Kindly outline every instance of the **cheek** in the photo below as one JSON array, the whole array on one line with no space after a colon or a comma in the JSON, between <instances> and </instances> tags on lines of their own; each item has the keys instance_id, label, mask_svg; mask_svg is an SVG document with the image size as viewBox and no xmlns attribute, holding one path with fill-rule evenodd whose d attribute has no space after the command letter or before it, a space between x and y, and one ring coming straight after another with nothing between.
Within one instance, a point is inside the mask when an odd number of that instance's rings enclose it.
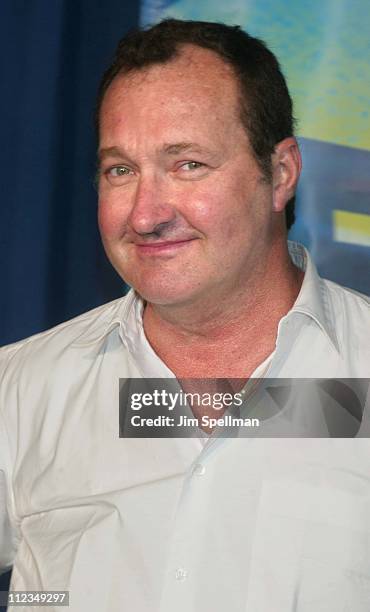
<instances>
[{"instance_id":1,"label":"cheek","mask_svg":"<svg viewBox=\"0 0 370 612\"><path fill-rule=\"evenodd\" d=\"M201 231L207 234L217 232L230 222L232 216L228 201L229 195L223 185L216 187L208 182L203 186L197 185L193 190L183 210L184 216L187 215L191 224Z\"/></svg>"},{"instance_id":2,"label":"cheek","mask_svg":"<svg viewBox=\"0 0 370 612\"><path fill-rule=\"evenodd\" d=\"M219 191L216 198L214 193L212 197L205 195L199 199L193 207L193 219L192 224L205 234L209 238L211 238L219 245L233 239L242 233L245 233L245 229L247 222L247 207L244 202L240 202L238 198L233 197L232 192L222 193Z\"/></svg>"},{"instance_id":3,"label":"cheek","mask_svg":"<svg viewBox=\"0 0 370 612\"><path fill-rule=\"evenodd\" d=\"M102 237L108 240L111 240L118 237L122 234L123 229L124 221L121 214L104 199L99 199L98 216L98 221L99 227Z\"/></svg>"}]
</instances>

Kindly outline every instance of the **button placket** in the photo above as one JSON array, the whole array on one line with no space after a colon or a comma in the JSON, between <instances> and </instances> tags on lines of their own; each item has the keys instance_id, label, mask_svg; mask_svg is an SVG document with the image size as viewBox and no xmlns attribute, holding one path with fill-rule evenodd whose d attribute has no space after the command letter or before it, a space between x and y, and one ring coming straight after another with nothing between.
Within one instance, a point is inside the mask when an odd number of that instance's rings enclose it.
<instances>
[{"instance_id":1,"label":"button placket","mask_svg":"<svg viewBox=\"0 0 370 612\"><path fill-rule=\"evenodd\" d=\"M205 474L206 469L204 465L200 463L197 463L193 468L193 475L197 476L201 476Z\"/></svg>"},{"instance_id":2,"label":"button placket","mask_svg":"<svg viewBox=\"0 0 370 612\"><path fill-rule=\"evenodd\" d=\"M176 580L181 582L185 581L188 576L188 571L184 568L178 568L175 572L175 576Z\"/></svg>"}]
</instances>

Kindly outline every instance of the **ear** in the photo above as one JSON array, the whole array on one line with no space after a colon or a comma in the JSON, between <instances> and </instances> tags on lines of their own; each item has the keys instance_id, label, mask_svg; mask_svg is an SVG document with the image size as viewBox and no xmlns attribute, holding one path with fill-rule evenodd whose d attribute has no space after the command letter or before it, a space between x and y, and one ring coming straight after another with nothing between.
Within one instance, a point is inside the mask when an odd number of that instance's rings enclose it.
<instances>
[{"instance_id":1,"label":"ear","mask_svg":"<svg viewBox=\"0 0 370 612\"><path fill-rule=\"evenodd\" d=\"M302 165L301 155L299 149L297 141L294 137L288 137L276 145L274 153L272 156L273 202L273 212L279 212L283 211L288 201L294 196Z\"/></svg>"}]
</instances>

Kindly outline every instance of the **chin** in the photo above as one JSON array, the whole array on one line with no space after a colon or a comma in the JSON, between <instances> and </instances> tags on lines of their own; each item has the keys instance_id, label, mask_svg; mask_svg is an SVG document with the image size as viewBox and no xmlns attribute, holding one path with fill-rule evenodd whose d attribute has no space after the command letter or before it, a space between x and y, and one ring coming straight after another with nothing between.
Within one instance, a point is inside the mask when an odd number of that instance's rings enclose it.
<instances>
[{"instance_id":1,"label":"chin","mask_svg":"<svg viewBox=\"0 0 370 612\"><path fill-rule=\"evenodd\" d=\"M126 283L130 286L146 301L153 304L162 305L174 305L188 302L196 298L199 293L199 288L202 283L200 278L195 275L190 275L182 270L169 270L161 269L144 270L138 266L130 266L128 272L135 270L135 274L124 274L124 270L119 270L120 275Z\"/></svg>"},{"instance_id":2,"label":"chin","mask_svg":"<svg viewBox=\"0 0 370 612\"><path fill-rule=\"evenodd\" d=\"M177 305L188 301L189 297L180 295L177 292L176 294L172 291L164 292L154 291L140 291L139 289L135 289L142 299L151 304L160 306L164 306Z\"/></svg>"},{"instance_id":3,"label":"chin","mask_svg":"<svg viewBox=\"0 0 370 612\"><path fill-rule=\"evenodd\" d=\"M195 294L194 288L182 287L175 283L171 285L164 285L160 286L157 284L153 286L143 285L138 284L138 285L133 284L136 291L145 301L154 305L158 305L165 306L185 304L192 301L195 297L194 292Z\"/></svg>"}]
</instances>

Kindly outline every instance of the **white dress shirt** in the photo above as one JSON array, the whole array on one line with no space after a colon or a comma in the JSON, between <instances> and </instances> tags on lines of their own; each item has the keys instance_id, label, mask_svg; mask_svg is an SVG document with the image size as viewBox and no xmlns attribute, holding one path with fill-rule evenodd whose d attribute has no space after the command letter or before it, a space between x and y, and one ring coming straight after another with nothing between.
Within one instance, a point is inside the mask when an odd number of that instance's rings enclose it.
<instances>
[{"instance_id":1,"label":"white dress shirt","mask_svg":"<svg viewBox=\"0 0 370 612\"><path fill-rule=\"evenodd\" d=\"M203 443L201 439L123 439L118 437L118 379L134 377L161 378L174 376L149 345L142 326L142 301L131 291L127 296L0 351L0 566L5 569L14 563L11 586L13 590L70 590L70 612L368 612L370 608L370 447L368 439L226 439L211 437ZM370 303L366 297L319 278L311 260L299 245L290 245L291 254L297 265L306 269L302 289L292 309L279 323L275 350L263 369L269 377L370 378Z\"/></svg>"}]
</instances>

